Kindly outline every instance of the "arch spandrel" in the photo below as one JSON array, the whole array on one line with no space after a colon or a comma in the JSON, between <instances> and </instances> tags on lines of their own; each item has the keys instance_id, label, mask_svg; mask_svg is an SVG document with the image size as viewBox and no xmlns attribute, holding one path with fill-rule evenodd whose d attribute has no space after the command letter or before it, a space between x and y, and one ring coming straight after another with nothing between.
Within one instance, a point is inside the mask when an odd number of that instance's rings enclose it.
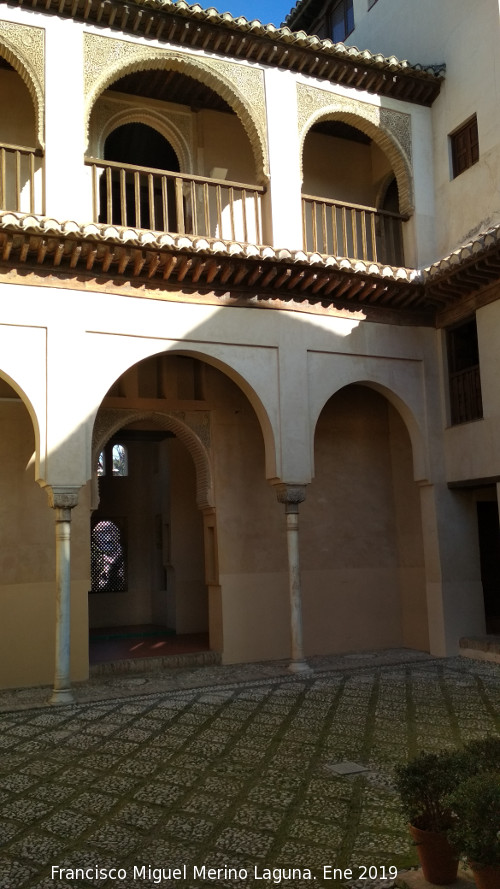
<instances>
[{"instance_id":1,"label":"arch spandrel","mask_svg":"<svg viewBox=\"0 0 500 889\"><path fill-rule=\"evenodd\" d=\"M33 102L35 113L37 147L44 148L44 107L45 33L43 29L11 22L0 21L0 53L19 75L27 87Z\"/></svg>"},{"instance_id":2,"label":"arch spandrel","mask_svg":"<svg viewBox=\"0 0 500 889\"><path fill-rule=\"evenodd\" d=\"M96 100L113 82L130 73L161 68L178 71L199 80L217 92L235 111L243 126L251 144L258 181L266 182L269 176L265 108L265 96L263 74L259 69L227 61L185 54L173 50L156 48L91 34L84 34L84 74L86 137L88 141L90 116Z\"/></svg>"},{"instance_id":3,"label":"arch spandrel","mask_svg":"<svg viewBox=\"0 0 500 889\"><path fill-rule=\"evenodd\" d=\"M377 144L389 160L398 185L400 210L403 215L411 215L414 209L414 196L412 168L411 119L409 114L367 103L298 83L297 89L299 141L300 145L301 173L302 169L305 138L313 126L321 120L334 119L344 122L362 131Z\"/></svg>"}]
</instances>

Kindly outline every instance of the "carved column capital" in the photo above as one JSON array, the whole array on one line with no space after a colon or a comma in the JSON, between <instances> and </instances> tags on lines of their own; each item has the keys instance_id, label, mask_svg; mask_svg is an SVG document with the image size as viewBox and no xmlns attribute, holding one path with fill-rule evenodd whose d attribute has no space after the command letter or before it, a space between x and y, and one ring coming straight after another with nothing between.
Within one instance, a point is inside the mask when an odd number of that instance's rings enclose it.
<instances>
[{"instance_id":1,"label":"carved column capital","mask_svg":"<svg viewBox=\"0 0 500 889\"><path fill-rule=\"evenodd\" d=\"M285 504L286 509L286 513L298 513L298 505L305 500L305 485L280 483L275 485L275 489L278 502Z\"/></svg>"},{"instance_id":2,"label":"carved column capital","mask_svg":"<svg viewBox=\"0 0 500 889\"><path fill-rule=\"evenodd\" d=\"M49 501L49 506L54 509L60 509L68 512L72 509L77 506L78 502L79 486L54 486L48 485L45 490L46 490Z\"/></svg>"}]
</instances>

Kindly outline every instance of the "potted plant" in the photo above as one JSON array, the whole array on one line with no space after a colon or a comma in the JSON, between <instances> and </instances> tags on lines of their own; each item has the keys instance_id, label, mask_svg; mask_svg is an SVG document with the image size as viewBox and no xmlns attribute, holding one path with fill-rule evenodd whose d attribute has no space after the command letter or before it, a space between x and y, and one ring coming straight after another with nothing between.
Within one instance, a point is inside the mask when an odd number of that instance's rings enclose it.
<instances>
[{"instance_id":1,"label":"potted plant","mask_svg":"<svg viewBox=\"0 0 500 889\"><path fill-rule=\"evenodd\" d=\"M409 829L415 843L424 877L429 882L438 885L448 885L456 880L458 869L458 856L448 840L448 832L452 825L452 811L447 798L456 786L460 778L460 769L463 753L456 751L444 751L439 753L421 753L408 763L396 767L396 786L401 798L402 806L409 823Z\"/></svg>"},{"instance_id":2,"label":"potted plant","mask_svg":"<svg viewBox=\"0 0 500 889\"><path fill-rule=\"evenodd\" d=\"M482 772L461 782L447 798L446 802L453 814L453 824L449 832L450 842L471 867L478 889L497 889L500 885L500 772Z\"/></svg>"}]
</instances>

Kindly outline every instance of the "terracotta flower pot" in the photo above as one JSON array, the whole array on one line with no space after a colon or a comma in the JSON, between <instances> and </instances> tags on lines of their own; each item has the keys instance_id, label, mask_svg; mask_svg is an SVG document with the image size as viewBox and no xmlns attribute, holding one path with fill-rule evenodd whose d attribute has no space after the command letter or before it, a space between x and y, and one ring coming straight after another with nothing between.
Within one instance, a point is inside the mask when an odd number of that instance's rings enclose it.
<instances>
[{"instance_id":1,"label":"terracotta flower pot","mask_svg":"<svg viewBox=\"0 0 500 889\"><path fill-rule=\"evenodd\" d=\"M438 885L447 885L452 883L457 879L458 867L458 858L448 841L446 833L439 833L421 830L409 824L410 833L415 843L420 863L426 881Z\"/></svg>"},{"instance_id":2,"label":"terracotta flower pot","mask_svg":"<svg viewBox=\"0 0 500 889\"><path fill-rule=\"evenodd\" d=\"M470 866L473 874L477 889L498 889L500 886L500 865L490 865L482 866L474 862L470 862Z\"/></svg>"}]
</instances>

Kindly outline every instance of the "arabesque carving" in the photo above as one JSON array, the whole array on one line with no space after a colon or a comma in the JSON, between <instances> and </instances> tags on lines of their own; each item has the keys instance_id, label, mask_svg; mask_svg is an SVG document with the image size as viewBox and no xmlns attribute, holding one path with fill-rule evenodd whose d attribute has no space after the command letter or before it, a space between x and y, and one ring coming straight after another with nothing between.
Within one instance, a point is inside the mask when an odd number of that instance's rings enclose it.
<instances>
[{"instance_id":1,"label":"arabesque carving","mask_svg":"<svg viewBox=\"0 0 500 889\"><path fill-rule=\"evenodd\" d=\"M200 80L220 95L234 110L242 122L251 144L255 161L257 180L266 181L269 175L266 132L265 99L263 72L257 68L217 59L204 57L86 33L84 37L84 79L87 139L92 109L99 95L113 82L128 73L163 67L181 72Z\"/></svg>"},{"instance_id":2,"label":"arabesque carving","mask_svg":"<svg viewBox=\"0 0 500 889\"><path fill-rule=\"evenodd\" d=\"M297 84L297 91L299 136L301 149L301 166L305 138L312 126L320 120L335 118L358 128L370 136L386 155L391 164L398 186L401 214L408 215L413 212L414 204L412 170L411 115L336 94L307 85Z\"/></svg>"},{"instance_id":3,"label":"arabesque carving","mask_svg":"<svg viewBox=\"0 0 500 889\"><path fill-rule=\"evenodd\" d=\"M91 112L89 128L89 151L91 156L98 158L104 157L104 143L109 134L118 127L131 122L145 124L157 130L170 142L179 160L181 173L194 173L194 158L193 116L185 112L177 111L171 106L163 113L146 100L137 101L137 97L121 97L107 93L98 99Z\"/></svg>"},{"instance_id":4,"label":"arabesque carving","mask_svg":"<svg viewBox=\"0 0 500 889\"><path fill-rule=\"evenodd\" d=\"M121 409L101 408L97 415L94 426L92 450L92 462L93 474L96 470L99 454L111 437L126 425L145 419L152 422L159 428L171 431L186 447L194 460L196 475L196 496L198 508L205 509L215 506L213 489L211 464L209 452L210 446L210 414L206 411L197 412L193 411L142 411L134 409Z\"/></svg>"},{"instance_id":5,"label":"arabesque carving","mask_svg":"<svg viewBox=\"0 0 500 889\"><path fill-rule=\"evenodd\" d=\"M38 146L44 148L44 109L45 33L43 29L12 22L0 21L0 53L13 67L27 86L34 104Z\"/></svg>"}]
</instances>

